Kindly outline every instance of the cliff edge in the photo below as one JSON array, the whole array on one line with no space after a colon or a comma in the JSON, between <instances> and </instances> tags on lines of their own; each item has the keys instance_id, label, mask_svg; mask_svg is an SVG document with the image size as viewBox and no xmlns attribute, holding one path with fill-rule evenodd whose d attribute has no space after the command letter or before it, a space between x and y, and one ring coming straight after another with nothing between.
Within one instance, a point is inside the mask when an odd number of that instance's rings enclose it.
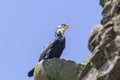
<instances>
[{"instance_id":1,"label":"cliff edge","mask_svg":"<svg viewBox=\"0 0 120 80\"><path fill-rule=\"evenodd\" d=\"M77 64L73 61L66 60L62 59L54 58L53 59L43 60L36 65L35 68L34 76L34 80L79 80L79 73L81 73L81 72L84 67L83 65L79 64Z\"/></svg>"}]
</instances>

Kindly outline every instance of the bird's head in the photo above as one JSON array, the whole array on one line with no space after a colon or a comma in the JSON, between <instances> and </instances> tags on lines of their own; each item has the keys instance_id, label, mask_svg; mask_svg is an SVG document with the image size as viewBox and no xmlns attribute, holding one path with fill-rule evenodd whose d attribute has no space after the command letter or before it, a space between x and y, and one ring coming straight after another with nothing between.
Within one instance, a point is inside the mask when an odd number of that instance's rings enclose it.
<instances>
[{"instance_id":1,"label":"bird's head","mask_svg":"<svg viewBox=\"0 0 120 80\"><path fill-rule=\"evenodd\" d=\"M64 37L64 33L67 29L71 27L71 24L62 24L58 26L55 32L55 36L58 37Z\"/></svg>"}]
</instances>

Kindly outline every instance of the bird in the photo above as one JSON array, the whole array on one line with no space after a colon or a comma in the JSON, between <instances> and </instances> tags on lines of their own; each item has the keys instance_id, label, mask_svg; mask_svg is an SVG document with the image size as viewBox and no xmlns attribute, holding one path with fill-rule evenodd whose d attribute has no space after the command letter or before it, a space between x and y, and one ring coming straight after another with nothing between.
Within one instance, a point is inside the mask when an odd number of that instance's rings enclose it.
<instances>
[{"instance_id":1,"label":"bird","mask_svg":"<svg viewBox=\"0 0 120 80\"><path fill-rule=\"evenodd\" d=\"M65 37L64 33L67 29L71 27L71 24L63 24L59 25L55 31L55 39L45 46L45 47L42 51L38 61L39 62L42 60L46 59L59 58L60 58L61 55L65 47ZM32 77L34 72L34 68L32 69L28 72L28 77Z\"/></svg>"}]
</instances>

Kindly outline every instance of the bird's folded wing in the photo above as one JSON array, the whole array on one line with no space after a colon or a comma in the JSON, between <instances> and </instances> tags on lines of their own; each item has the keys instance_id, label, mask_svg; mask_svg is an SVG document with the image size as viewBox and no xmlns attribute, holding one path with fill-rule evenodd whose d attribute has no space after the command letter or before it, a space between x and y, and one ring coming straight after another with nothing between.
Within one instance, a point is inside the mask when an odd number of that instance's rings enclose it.
<instances>
[{"instance_id":1,"label":"bird's folded wing","mask_svg":"<svg viewBox=\"0 0 120 80\"><path fill-rule=\"evenodd\" d=\"M56 38L55 40L50 42L50 43L46 45L42 52L38 61L38 62L42 60L45 56L47 52L47 50L48 52L50 48L51 50L51 46L52 48L55 44L57 40Z\"/></svg>"}]
</instances>

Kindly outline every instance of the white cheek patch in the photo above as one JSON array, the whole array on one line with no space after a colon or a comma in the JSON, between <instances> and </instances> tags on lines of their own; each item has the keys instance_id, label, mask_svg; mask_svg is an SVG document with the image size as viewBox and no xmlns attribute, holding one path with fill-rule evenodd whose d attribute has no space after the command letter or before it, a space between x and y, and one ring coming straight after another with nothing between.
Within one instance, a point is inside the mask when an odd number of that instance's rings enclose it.
<instances>
[{"instance_id":1,"label":"white cheek patch","mask_svg":"<svg viewBox=\"0 0 120 80\"><path fill-rule=\"evenodd\" d=\"M64 31L64 29L58 29L58 31Z\"/></svg>"},{"instance_id":2,"label":"white cheek patch","mask_svg":"<svg viewBox=\"0 0 120 80\"><path fill-rule=\"evenodd\" d=\"M59 34L63 34L64 33L64 29L57 29L57 33Z\"/></svg>"}]
</instances>

